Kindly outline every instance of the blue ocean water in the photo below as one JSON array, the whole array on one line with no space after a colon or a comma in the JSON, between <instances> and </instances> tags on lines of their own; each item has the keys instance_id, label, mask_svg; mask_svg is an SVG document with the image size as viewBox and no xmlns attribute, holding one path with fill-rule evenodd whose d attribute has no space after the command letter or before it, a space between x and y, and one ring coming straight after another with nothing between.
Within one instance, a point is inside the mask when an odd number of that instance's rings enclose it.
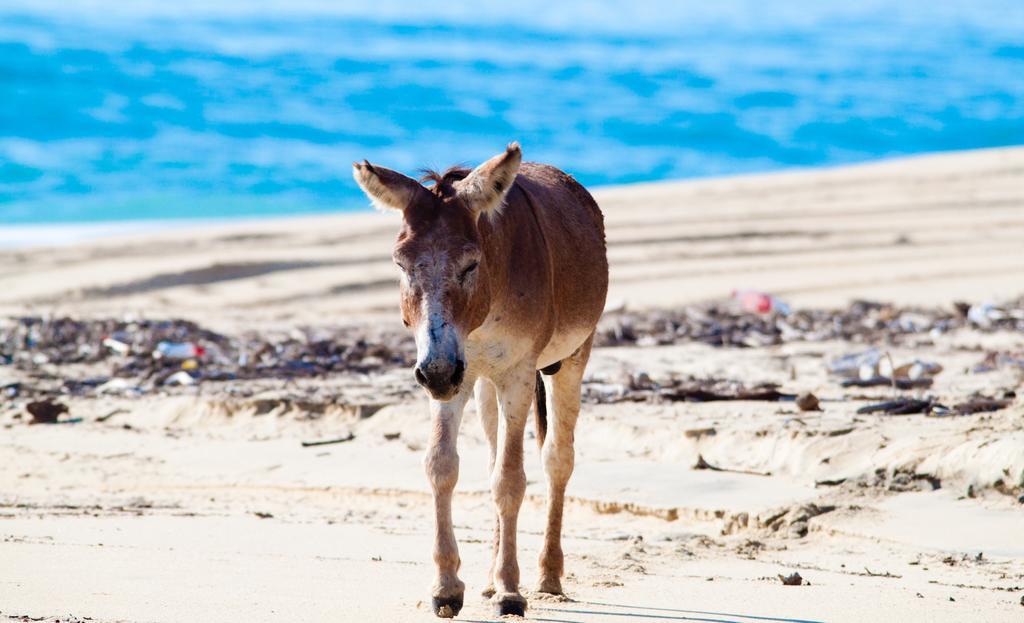
<instances>
[{"instance_id":1,"label":"blue ocean water","mask_svg":"<svg viewBox=\"0 0 1024 623\"><path fill-rule=\"evenodd\" d=\"M0 7L0 224L267 215L367 208L350 177L350 162L364 158L412 173L419 167L478 162L517 138L529 159L553 163L596 185L839 164L897 155L1024 143L1024 2L1013 0L763 2L759 0L612 2L589 0L496 2L428 7L417 1L381 0L355 7L325 0L239 2L80 0L6 0Z\"/></svg>"}]
</instances>

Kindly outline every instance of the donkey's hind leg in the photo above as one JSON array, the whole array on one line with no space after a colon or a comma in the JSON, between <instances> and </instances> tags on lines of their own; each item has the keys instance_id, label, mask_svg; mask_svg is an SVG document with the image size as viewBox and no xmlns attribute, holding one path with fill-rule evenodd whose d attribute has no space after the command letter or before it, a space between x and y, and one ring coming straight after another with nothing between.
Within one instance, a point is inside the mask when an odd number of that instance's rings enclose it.
<instances>
[{"instance_id":1,"label":"donkey's hind leg","mask_svg":"<svg viewBox=\"0 0 1024 623\"><path fill-rule=\"evenodd\" d=\"M564 562L561 539L565 490L574 466L574 432L580 408L581 384L585 368L589 358L593 339L592 333L585 343L571 356L563 360L559 371L551 376L551 391L547 392L548 429L542 449L542 459L548 482L548 498L547 519L543 547L540 555L538 591L553 594L563 594L561 580Z\"/></svg>"}]
</instances>

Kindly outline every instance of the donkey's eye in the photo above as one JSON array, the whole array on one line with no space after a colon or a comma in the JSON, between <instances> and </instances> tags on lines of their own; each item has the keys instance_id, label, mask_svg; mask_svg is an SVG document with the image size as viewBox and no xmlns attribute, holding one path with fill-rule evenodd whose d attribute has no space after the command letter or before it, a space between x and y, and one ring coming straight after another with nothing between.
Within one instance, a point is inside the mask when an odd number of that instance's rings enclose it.
<instances>
[{"instance_id":1,"label":"donkey's eye","mask_svg":"<svg viewBox=\"0 0 1024 623\"><path fill-rule=\"evenodd\" d=\"M459 278L459 283L464 283L467 278L478 268L479 263L475 261L470 264L460 273Z\"/></svg>"}]
</instances>

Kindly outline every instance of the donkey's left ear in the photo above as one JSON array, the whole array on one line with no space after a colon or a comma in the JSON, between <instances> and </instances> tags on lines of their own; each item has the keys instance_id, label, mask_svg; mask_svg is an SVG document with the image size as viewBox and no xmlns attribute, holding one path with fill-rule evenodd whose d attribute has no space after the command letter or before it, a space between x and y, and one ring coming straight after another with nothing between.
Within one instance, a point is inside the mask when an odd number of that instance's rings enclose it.
<instances>
[{"instance_id":1,"label":"donkey's left ear","mask_svg":"<svg viewBox=\"0 0 1024 623\"><path fill-rule=\"evenodd\" d=\"M482 214L499 210L517 175L522 158L521 149L517 141L509 144L505 151L480 165L465 178L453 184L458 195L475 214Z\"/></svg>"}]
</instances>

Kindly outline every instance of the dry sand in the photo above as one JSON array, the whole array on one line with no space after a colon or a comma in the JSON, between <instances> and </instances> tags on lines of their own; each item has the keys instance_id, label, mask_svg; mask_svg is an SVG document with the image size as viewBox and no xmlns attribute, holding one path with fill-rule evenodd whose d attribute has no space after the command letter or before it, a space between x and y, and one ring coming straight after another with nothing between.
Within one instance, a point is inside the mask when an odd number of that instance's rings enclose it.
<instances>
[{"instance_id":1,"label":"dry sand","mask_svg":"<svg viewBox=\"0 0 1024 623\"><path fill-rule=\"evenodd\" d=\"M889 398L889 389L847 390L826 376L824 360L864 346L832 341L743 349L688 343L596 349L587 380L599 388L643 371L656 380L685 375L780 383L785 392L814 391L824 411L802 413L791 403L628 403L585 405L577 437L577 460L565 530L567 601L527 593L532 620L565 622L616 621L798 622L819 621L1024 621L1024 434L1024 407L1019 399L1006 410L960 417L857 415L867 398ZM425 403L403 369L378 374L252 383L237 395L238 383L213 383L133 397L114 395L63 399L82 423L29 427L19 398L0 406L0 617L77 621L429 621L431 514L420 458L427 430ZM1024 148L925 157L842 169L603 189L595 194L606 213L612 274L610 304L634 309L675 306L728 296L734 288L753 287L776 293L796 307L844 306L852 297L947 307L954 301L1008 300L1024 294ZM222 225L47 248L0 252L0 315L186 317L221 331L355 323L396 326L396 273L388 259L396 218L376 213ZM971 373L985 350L1023 351L1024 334L965 330L888 348L894 360L929 359L946 367L928 393L946 401L1022 388L1020 368ZM454 511L468 597L462 620L492 620L482 590L491 531L483 435L470 412L460 440L462 472ZM520 557L526 587L533 583L542 523L543 477L531 442ZM349 434L353 442L304 448L298 441ZM798 572L810 584L783 587L777 575ZM24 376L11 366L0 366L0 386ZM698 457L736 472L693 470ZM368 402L384 406L366 418L350 405Z\"/></svg>"}]
</instances>

